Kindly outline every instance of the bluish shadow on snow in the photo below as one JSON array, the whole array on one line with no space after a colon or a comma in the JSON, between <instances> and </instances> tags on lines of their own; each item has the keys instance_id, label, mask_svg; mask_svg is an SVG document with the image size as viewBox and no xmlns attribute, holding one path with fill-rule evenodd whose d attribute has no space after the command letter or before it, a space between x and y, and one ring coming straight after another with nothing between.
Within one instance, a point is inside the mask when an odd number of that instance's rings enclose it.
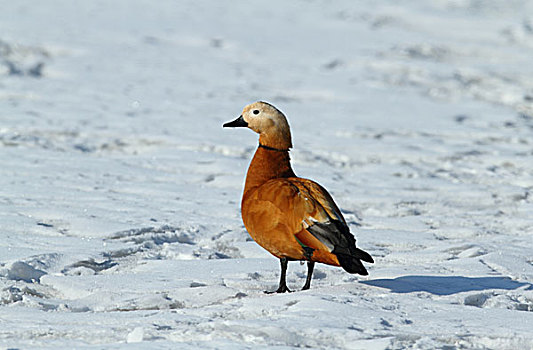
<instances>
[{"instance_id":1,"label":"bluish shadow on snow","mask_svg":"<svg viewBox=\"0 0 533 350\"><path fill-rule=\"evenodd\" d=\"M426 292L437 295L449 295L462 292L488 290L491 289L498 289L513 290L525 286L529 286L528 290L533 288L531 284L514 281L507 277L474 277L452 276L404 276L391 279L380 279L365 281L361 281L361 283L383 288L388 288L392 292L397 293Z\"/></svg>"}]
</instances>

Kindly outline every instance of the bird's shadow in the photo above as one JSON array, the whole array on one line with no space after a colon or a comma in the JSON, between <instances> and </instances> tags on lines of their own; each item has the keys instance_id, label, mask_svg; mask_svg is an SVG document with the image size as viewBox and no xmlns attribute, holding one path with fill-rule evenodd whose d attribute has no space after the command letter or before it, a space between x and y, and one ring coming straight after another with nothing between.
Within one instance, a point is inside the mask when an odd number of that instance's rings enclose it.
<instances>
[{"instance_id":1,"label":"bird's shadow","mask_svg":"<svg viewBox=\"0 0 533 350\"><path fill-rule=\"evenodd\" d=\"M507 277L475 277L453 276L420 276L415 275L411 276L404 276L391 279L379 279L364 281L360 282L369 285L388 289L394 293L427 292L436 295L450 295L463 292L488 290L495 289L513 290L521 287L528 286L527 290L533 289L532 284L514 281Z\"/></svg>"}]
</instances>

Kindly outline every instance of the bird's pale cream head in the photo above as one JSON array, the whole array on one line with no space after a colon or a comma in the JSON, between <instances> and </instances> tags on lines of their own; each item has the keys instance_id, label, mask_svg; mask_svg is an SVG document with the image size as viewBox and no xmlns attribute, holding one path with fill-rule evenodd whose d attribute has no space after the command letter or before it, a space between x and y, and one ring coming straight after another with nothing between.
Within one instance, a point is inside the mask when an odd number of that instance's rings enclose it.
<instances>
[{"instance_id":1,"label":"bird's pale cream head","mask_svg":"<svg viewBox=\"0 0 533 350\"><path fill-rule=\"evenodd\" d=\"M259 142L261 145L278 149L287 150L292 147L290 128L286 118L283 113L273 106L265 102L258 101L248 105L244 108L240 117L235 121L224 124L225 127L247 127L259 134Z\"/></svg>"}]
</instances>

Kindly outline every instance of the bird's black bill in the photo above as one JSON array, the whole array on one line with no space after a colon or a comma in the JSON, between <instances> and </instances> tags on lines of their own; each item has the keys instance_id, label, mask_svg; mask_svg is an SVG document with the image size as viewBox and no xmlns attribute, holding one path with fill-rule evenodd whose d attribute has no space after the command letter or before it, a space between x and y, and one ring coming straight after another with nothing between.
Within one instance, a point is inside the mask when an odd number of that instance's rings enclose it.
<instances>
[{"instance_id":1,"label":"bird's black bill","mask_svg":"<svg viewBox=\"0 0 533 350\"><path fill-rule=\"evenodd\" d=\"M244 119L242 115L235 120L224 124L223 123L223 127L247 127L248 125L248 124Z\"/></svg>"}]
</instances>

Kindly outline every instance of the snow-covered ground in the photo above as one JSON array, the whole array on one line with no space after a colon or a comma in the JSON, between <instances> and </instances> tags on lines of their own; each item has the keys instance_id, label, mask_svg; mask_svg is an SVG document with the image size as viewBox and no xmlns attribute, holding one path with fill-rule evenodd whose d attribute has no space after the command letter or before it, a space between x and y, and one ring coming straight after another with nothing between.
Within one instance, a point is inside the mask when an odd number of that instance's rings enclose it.
<instances>
[{"instance_id":1,"label":"snow-covered ground","mask_svg":"<svg viewBox=\"0 0 533 350\"><path fill-rule=\"evenodd\" d=\"M139 348L286 349L301 347L337 349L533 349L533 2L488 0L380 1L58 1L1 0L0 11L0 348L99 349ZM239 206L245 172L258 140L251 131L222 129L221 124L238 116L243 106L256 100L267 100L285 112L293 129L293 166L298 175L316 180L331 191L362 247L376 258L368 277L349 275L341 269L318 264L310 291L276 295L262 293L278 286L279 262L249 239L240 219ZM288 286L297 289L304 284L306 267L291 262L288 274Z\"/></svg>"}]
</instances>

